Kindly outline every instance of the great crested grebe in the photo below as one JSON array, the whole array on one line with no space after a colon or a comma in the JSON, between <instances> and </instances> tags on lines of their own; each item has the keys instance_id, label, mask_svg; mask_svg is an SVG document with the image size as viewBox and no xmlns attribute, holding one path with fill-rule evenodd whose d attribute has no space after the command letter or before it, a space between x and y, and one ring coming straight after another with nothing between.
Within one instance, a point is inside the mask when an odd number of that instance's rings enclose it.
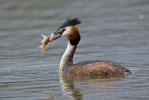
<instances>
[{"instance_id":1,"label":"great crested grebe","mask_svg":"<svg viewBox=\"0 0 149 100\"><path fill-rule=\"evenodd\" d=\"M72 18L67 20L59 27L57 31L48 36L47 35L49 43L50 42L55 40L62 36L67 36L68 42L67 48L62 57L60 64L59 70L60 74L80 75L126 75L131 73L131 71L130 70L115 62L111 61L106 61L94 60L81 62L74 64L73 63L73 57L76 50L78 44L81 38L78 28L77 29L76 25L81 23L81 21L77 18Z\"/></svg>"}]
</instances>

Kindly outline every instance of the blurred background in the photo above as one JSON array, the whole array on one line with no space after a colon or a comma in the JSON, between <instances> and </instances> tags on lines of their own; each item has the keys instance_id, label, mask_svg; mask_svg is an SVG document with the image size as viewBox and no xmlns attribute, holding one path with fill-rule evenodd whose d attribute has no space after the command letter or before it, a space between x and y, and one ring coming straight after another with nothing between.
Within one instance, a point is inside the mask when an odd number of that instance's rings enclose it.
<instances>
[{"instance_id":1,"label":"blurred background","mask_svg":"<svg viewBox=\"0 0 149 100\"><path fill-rule=\"evenodd\" d=\"M99 100L102 96L102 100L111 100L112 97L115 100L149 100L149 43L149 0L114 0L110 1L102 0L87 0L83 1L77 0L70 1L70 0L6 0L0 0L0 99L3 100L65 100L75 99L73 100ZM82 23L78 27L81 35L81 39L73 61L78 62L97 59L102 60L110 60L118 62L132 71L132 75L126 76L125 78L115 79L111 81L111 79L102 79L104 82L98 79L98 82L88 81L81 81L76 80L73 82L62 81L63 79L59 77L58 68L61 57L67 45L67 39L64 37L53 42L47 49L43 55L38 47L42 39L41 34L47 35L53 33L67 18L79 17Z\"/></svg>"}]
</instances>

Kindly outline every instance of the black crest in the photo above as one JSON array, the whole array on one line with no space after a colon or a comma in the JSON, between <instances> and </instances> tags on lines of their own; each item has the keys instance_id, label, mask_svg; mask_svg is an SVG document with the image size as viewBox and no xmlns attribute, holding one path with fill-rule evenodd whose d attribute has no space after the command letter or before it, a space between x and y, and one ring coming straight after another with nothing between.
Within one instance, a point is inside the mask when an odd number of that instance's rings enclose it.
<instances>
[{"instance_id":1,"label":"black crest","mask_svg":"<svg viewBox=\"0 0 149 100\"><path fill-rule=\"evenodd\" d=\"M58 30L62 28L66 28L65 27L74 25L81 24L81 22L78 18L74 18L70 19L70 18L66 20L58 29Z\"/></svg>"}]
</instances>

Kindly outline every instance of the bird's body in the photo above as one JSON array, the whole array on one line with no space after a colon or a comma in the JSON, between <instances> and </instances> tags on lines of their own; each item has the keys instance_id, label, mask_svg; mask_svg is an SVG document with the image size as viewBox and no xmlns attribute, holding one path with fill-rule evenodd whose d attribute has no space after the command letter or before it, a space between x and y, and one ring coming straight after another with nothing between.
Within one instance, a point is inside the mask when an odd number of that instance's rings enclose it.
<instances>
[{"instance_id":1,"label":"bird's body","mask_svg":"<svg viewBox=\"0 0 149 100\"><path fill-rule=\"evenodd\" d=\"M76 25L81 23L79 19L78 21L78 18L72 18L74 19L69 19L64 22L57 31L52 34L52 36L55 36L55 39L48 41L52 41L62 36L67 36L68 42L67 48L63 55L60 63L59 72L62 74L79 75L126 75L131 73L131 71L130 70L115 62L111 61L104 61L96 60L86 61L74 64L73 61L73 57L76 50L78 44L81 38L80 33L79 35L78 27L77 29Z\"/></svg>"},{"instance_id":2,"label":"bird's body","mask_svg":"<svg viewBox=\"0 0 149 100\"><path fill-rule=\"evenodd\" d=\"M73 61L73 56L77 47L77 45L72 45L69 41L67 47L67 48L62 57L60 65L59 71L61 74L78 75L119 75L121 74L126 75L131 73L130 70L127 69L121 65L115 62L111 61L93 60L81 62L74 64Z\"/></svg>"},{"instance_id":3,"label":"bird's body","mask_svg":"<svg viewBox=\"0 0 149 100\"><path fill-rule=\"evenodd\" d=\"M97 60L94 60L90 61L86 61L78 63L71 65L66 66L63 70L62 73L64 74L66 73L72 75L118 75L122 74L125 75L130 74L130 71L129 70L125 68L121 65L115 62L111 61L103 61Z\"/></svg>"}]
</instances>

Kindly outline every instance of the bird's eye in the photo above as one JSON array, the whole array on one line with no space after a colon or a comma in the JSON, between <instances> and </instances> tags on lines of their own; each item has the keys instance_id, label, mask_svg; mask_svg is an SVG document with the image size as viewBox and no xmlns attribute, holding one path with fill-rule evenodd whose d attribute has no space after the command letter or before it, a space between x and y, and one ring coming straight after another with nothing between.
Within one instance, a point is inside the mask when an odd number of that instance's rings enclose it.
<instances>
[{"instance_id":1,"label":"bird's eye","mask_svg":"<svg viewBox=\"0 0 149 100\"><path fill-rule=\"evenodd\" d=\"M61 32L61 34L66 30L64 29L62 29Z\"/></svg>"}]
</instances>

